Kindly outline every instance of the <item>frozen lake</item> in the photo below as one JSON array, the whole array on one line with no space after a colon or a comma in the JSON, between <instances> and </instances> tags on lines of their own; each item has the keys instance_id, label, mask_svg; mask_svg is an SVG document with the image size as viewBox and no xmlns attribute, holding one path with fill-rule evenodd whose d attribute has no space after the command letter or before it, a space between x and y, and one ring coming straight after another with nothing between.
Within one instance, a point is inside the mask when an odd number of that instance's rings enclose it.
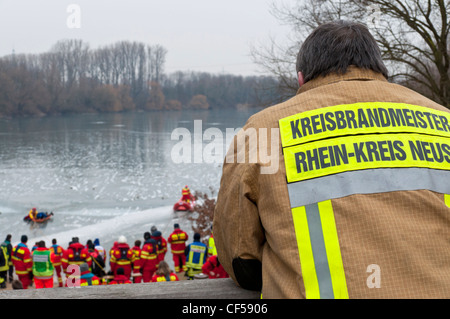
<instances>
[{"instance_id":1,"label":"frozen lake","mask_svg":"<svg viewBox=\"0 0 450 319\"><path fill-rule=\"evenodd\" d=\"M12 234L15 244L23 234L28 235L30 248L37 240L45 239L48 247L52 238L58 239L59 244L65 248L72 237L79 237L82 243L99 238L102 245L108 250L120 235L125 235L130 246L155 224L166 238L173 229L174 220L180 222L188 232L193 233L183 216L172 213L172 205L181 197L181 188L188 184L192 191L198 190L210 194L210 186L217 192L219 187L222 163L175 163L170 152L181 141L171 138L175 129L187 129L192 135L192 142L199 141L205 145L215 143L226 152L227 145L218 141L202 140L202 133L195 134L194 122L202 124L202 132L210 128L219 129L225 135L226 128L233 129L240 128L255 111L240 112L227 110L212 110L210 111L130 113L122 114L92 114L44 118L0 120L0 241L4 240L7 234ZM44 228L31 229L22 219L33 206L40 211L55 212L54 220Z\"/></svg>"}]
</instances>

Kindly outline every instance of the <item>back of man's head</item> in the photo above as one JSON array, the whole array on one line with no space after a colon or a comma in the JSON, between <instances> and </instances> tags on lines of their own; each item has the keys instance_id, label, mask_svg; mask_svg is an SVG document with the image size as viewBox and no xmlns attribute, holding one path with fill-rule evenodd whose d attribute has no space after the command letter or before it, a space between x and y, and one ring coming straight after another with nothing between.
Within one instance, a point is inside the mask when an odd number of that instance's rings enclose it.
<instances>
[{"instance_id":1,"label":"back of man's head","mask_svg":"<svg viewBox=\"0 0 450 319\"><path fill-rule=\"evenodd\" d=\"M382 74L387 78L388 72L382 60L380 50L374 38L371 34L366 26L360 23L344 21L337 21L324 24L316 28L307 38L302 45L297 57L296 72L302 72L305 83L320 76L325 76L331 73L343 74L347 72L347 68L352 65L365 69L369 69Z\"/></svg>"}]
</instances>

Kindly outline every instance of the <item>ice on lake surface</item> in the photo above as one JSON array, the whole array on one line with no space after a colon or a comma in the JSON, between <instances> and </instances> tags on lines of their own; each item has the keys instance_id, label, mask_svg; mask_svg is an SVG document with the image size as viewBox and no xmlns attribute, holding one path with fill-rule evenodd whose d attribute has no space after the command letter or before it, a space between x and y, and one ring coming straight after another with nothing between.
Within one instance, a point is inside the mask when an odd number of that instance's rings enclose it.
<instances>
[{"instance_id":1,"label":"ice on lake surface","mask_svg":"<svg viewBox=\"0 0 450 319\"><path fill-rule=\"evenodd\" d=\"M212 127L218 128L225 133L226 128L240 128L254 112L236 112L213 110L211 111L130 113L118 114L96 114L38 118L0 120L0 241L4 240L6 234L12 234L14 243L18 242L23 234L28 235L30 248L37 240L45 239L48 247L52 238L56 238L59 244L66 248L72 237L79 237L82 243L99 238L102 245L108 250L120 235L125 235L131 247L136 239L143 240L143 234L155 224L166 238L173 229L174 220L180 221L191 235L193 231L183 215L174 214L171 207L180 198L182 186L187 185L192 189L211 194L210 188L218 192L222 170L222 163L186 163L176 164L171 157L171 149L180 140L171 140L171 133L177 128L187 128L194 136L194 120L202 120L202 130ZM54 220L42 228L31 229L22 219L33 206L40 211L55 212ZM227 145L223 145L225 155ZM203 141L205 145L213 142Z\"/></svg>"}]
</instances>

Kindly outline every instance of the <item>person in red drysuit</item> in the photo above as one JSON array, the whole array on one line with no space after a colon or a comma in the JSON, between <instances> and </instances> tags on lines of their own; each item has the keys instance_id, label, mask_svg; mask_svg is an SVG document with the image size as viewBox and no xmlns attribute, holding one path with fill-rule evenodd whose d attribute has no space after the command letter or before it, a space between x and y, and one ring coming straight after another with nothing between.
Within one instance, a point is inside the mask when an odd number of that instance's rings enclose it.
<instances>
[{"instance_id":1,"label":"person in red drysuit","mask_svg":"<svg viewBox=\"0 0 450 319\"><path fill-rule=\"evenodd\" d=\"M61 246L57 244L57 240L56 239L52 239L52 246L50 247L51 255L51 260L56 274L58 279L58 283L59 287L63 287L62 270L62 258L64 251L64 250Z\"/></svg>"},{"instance_id":2,"label":"person in red drysuit","mask_svg":"<svg viewBox=\"0 0 450 319\"><path fill-rule=\"evenodd\" d=\"M182 196L181 200L190 203L188 202L194 201L194 198L190 191L189 187L186 185L182 190Z\"/></svg>"},{"instance_id":3,"label":"person in red drysuit","mask_svg":"<svg viewBox=\"0 0 450 319\"><path fill-rule=\"evenodd\" d=\"M185 253L186 243L189 238L188 234L184 231L180 229L179 224L174 224L174 230L168 238L168 241L171 246L171 250L173 257L175 272L187 271L186 261L186 257Z\"/></svg>"},{"instance_id":4,"label":"person in red drysuit","mask_svg":"<svg viewBox=\"0 0 450 319\"><path fill-rule=\"evenodd\" d=\"M23 289L27 289L32 283L32 264L31 253L29 249L26 244L28 240L27 236L23 235L21 238L21 243L14 247L12 253L12 261L17 275L21 283L22 283Z\"/></svg>"},{"instance_id":5,"label":"person in red drysuit","mask_svg":"<svg viewBox=\"0 0 450 319\"><path fill-rule=\"evenodd\" d=\"M158 261L157 256L158 258L157 251L157 244L155 240L151 238L150 232L146 232L144 235L145 242L141 251L142 269L143 281L144 283L151 282L153 275L157 268Z\"/></svg>"},{"instance_id":6,"label":"person in red drysuit","mask_svg":"<svg viewBox=\"0 0 450 319\"><path fill-rule=\"evenodd\" d=\"M111 257L110 264L111 270L116 276L117 272L117 269L122 268L124 272L124 277L130 278L132 270L132 264L134 255L128 244L127 244L125 236L119 236L117 247L115 248Z\"/></svg>"},{"instance_id":7,"label":"person in red drysuit","mask_svg":"<svg viewBox=\"0 0 450 319\"><path fill-rule=\"evenodd\" d=\"M161 232L157 230L155 229L151 234L151 238L155 240L157 242L158 248L157 246L158 260L158 264L165 259L165 257L167 250L167 242L162 236Z\"/></svg>"},{"instance_id":8,"label":"person in red drysuit","mask_svg":"<svg viewBox=\"0 0 450 319\"><path fill-rule=\"evenodd\" d=\"M132 283L129 279L124 273L125 273L124 269L120 267L119 266L116 270L116 272L112 281L110 281L108 285L125 284L132 284Z\"/></svg>"},{"instance_id":9,"label":"person in red drysuit","mask_svg":"<svg viewBox=\"0 0 450 319\"><path fill-rule=\"evenodd\" d=\"M210 279L224 278L228 278L229 276L228 274L220 263L219 258L218 260L217 255L211 255L203 265L202 267L202 271L203 273L208 275Z\"/></svg>"},{"instance_id":10,"label":"person in red drysuit","mask_svg":"<svg viewBox=\"0 0 450 319\"><path fill-rule=\"evenodd\" d=\"M103 283L101 279L99 277L95 275L89 270L89 266L85 263L83 263L80 267L80 287L102 285Z\"/></svg>"},{"instance_id":11,"label":"person in red drysuit","mask_svg":"<svg viewBox=\"0 0 450 319\"><path fill-rule=\"evenodd\" d=\"M141 251L141 242L140 240L136 240L134 245L131 249L133 252L134 257L133 258L133 268L132 272L133 282L136 283L141 283L142 281L142 275L141 270L142 266Z\"/></svg>"},{"instance_id":12,"label":"person in red drysuit","mask_svg":"<svg viewBox=\"0 0 450 319\"><path fill-rule=\"evenodd\" d=\"M63 269L66 275L66 280L75 272L70 266L76 265L79 266L84 263L88 263L90 269L92 264L92 259L86 247L80 243L78 237L74 237L66 250L65 250L61 259Z\"/></svg>"},{"instance_id":13,"label":"person in red drysuit","mask_svg":"<svg viewBox=\"0 0 450 319\"><path fill-rule=\"evenodd\" d=\"M176 281L180 281L176 273L172 272L172 271L166 261L160 261L158 269L155 273L152 278L152 282Z\"/></svg>"}]
</instances>

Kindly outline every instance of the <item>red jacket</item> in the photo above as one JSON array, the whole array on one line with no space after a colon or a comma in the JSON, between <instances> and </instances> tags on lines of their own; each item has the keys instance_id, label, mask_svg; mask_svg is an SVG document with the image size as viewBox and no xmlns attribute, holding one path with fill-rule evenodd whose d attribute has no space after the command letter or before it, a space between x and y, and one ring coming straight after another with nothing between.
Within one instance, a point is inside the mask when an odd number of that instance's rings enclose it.
<instances>
[{"instance_id":1,"label":"red jacket","mask_svg":"<svg viewBox=\"0 0 450 319\"><path fill-rule=\"evenodd\" d=\"M51 260L53 264L53 266L61 266L62 264L62 259L64 251L64 249L60 246L55 244L50 247L51 255Z\"/></svg>"},{"instance_id":2,"label":"red jacket","mask_svg":"<svg viewBox=\"0 0 450 319\"><path fill-rule=\"evenodd\" d=\"M210 279L223 278L228 278L229 276L228 274L220 263L216 255L212 255L214 256L210 256L202 267L202 271L203 273L208 275Z\"/></svg>"},{"instance_id":3,"label":"red jacket","mask_svg":"<svg viewBox=\"0 0 450 319\"><path fill-rule=\"evenodd\" d=\"M132 267L132 263L134 259L134 255L132 251L127 243L118 243L116 248L112 252L110 263L111 270L114 274L118 268L124 268L124 274L128 279L131 275Z\"/></svg>"},{"instance_id":4,"label":"red jacket","mask_svg":"<svg viewBox=\"0 0 450 319\"><path fill-rule=\"evenodd\" d=\"M159 275L155 274L152 278L152 282L156 282L173 281L179 281L179 280L178 276L174 273L170 273L169 278L165 278L167 277L163 275ZM167 280L168 279L170 280Z\"/></svg>"},{"instance_id":5,"label":"red jacket","mask_svg":"<svg viewBox=\"0 0 450 319\"><path fill-rule=\"evenodd\" d=\"M33 265L30 251L26 245L22 243L21 243L16 246L13 249L11 258L17 275L26 275L32 272L32 265Z\"/></svg>"},{"instance_id":6,"label":"red jacket","mask_svg":"<svg viewBox=\"0 0 450 319\"><path fill-rule=\"evenodd\" d=\"M110 284L108 285L123 284L131 284L132 282L124 275L116 275L112 281L108 283Z\"/></svg>"},{"instance_id":7,"label":"red jacket","mask_svg":"<svg viewBox=\"0 0 450 319\"><path fill-rule=\"evenodd\" d=\"M133 246L131 250L132 250L133 254L133 273L140 273L140 270L142 266L141 252L141 248L137 246Z\"/></svg>"},{"instance_id":8,"label":"red jacket","mask_svg":"<svg viewBox=\"0 0 450 319\"><path fill-rule=\"evenodd\" d=\"M89 271L82 272L80 275L80 287L88 286L103 285L103 283L101 279L93 274L88 270ZM67 286L67 281L66 283L66 288Z\"/></svg>"},{"instance_id":9,"label":"red jacket","mask_svg":"<svg viewBox=\"0 0 450 319\"><path fill-rule=\"evenodd\" d=\"M68 273L67 272L68 265L80 265L86 262L90 269L92 264L92 259L86 247L79 243L72 243L64 252L61 260L64 272Z\"/></svg>"},{"instance_id":10,"label":"red jacket","mask_svg":"<svg viewBox=\"0 0 450 319\"><path fill-rule=\"evenodd\" d=\"M159 262L165 259L165 255L167 251L167 241L162 237L161 232L158 231L154 233L155 235L153 236L152 234L151 238L155 240L158 244L158 262Z\"/></svg>"},{"instance_id":11,"label":"red jacket","mask_svg":"<svg viewBox=\"0 0 450 319\"><path fill-rule=\"evenodd\" d=\"M185 249L186 247L186 243L189 238L188 234L182 230L180 229L175 229L173 233L168 237L168 241L171 245L171 250L172 254L184 254Z\"/></svg>"},{"instance_id":12,"label":"red jacket","mask_svg":"<svg viewBox=\"0 0 450 319\"><path fill-rule=\"evenodd\" d=\"M156 269L158 263L158 259L157 242L152 239L150 239L145 242L143 247L141 251L142 269L145 270L151 270Z\"/></svg>"}]
</instances>

